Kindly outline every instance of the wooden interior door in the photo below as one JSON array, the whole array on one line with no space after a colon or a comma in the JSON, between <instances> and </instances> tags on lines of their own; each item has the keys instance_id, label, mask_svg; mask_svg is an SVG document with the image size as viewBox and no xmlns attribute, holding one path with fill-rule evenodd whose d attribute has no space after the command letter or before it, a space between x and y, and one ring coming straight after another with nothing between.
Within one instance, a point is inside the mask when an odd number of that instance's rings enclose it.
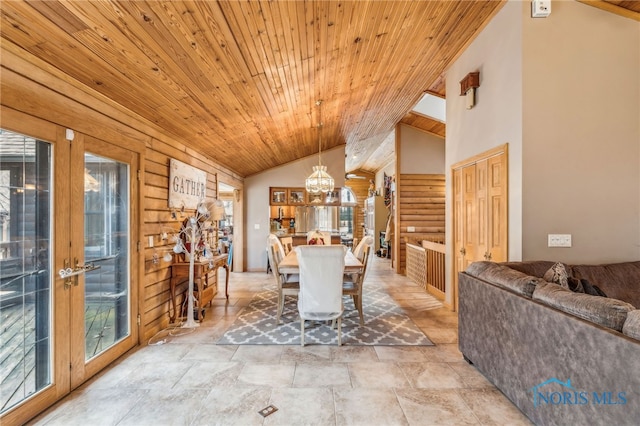
<instances>
[{"instance_id":1,"label":"wooden interior door","mask_svg":"<svg viewBox=\"0 0 640 426\"><path fill-rule=\"evenodd\" d=\"M502 262L508 260L508 204L507 200L508 186L507 154L502 154L491 157L486 160L488 181L487 186L487 197L489 201L487 205L487 242L486 246L487 254L487 260Z\"/></svg>"},{"instance_id":2,"label":"wooden interior door","mask_svg":"<svg viewBox=\"0 0 640 426\"><path fill-rule=\"evenodd\" d=\"M475 261L488 260L499 262L508 260L508 193L507 189L508 181L507 167L508 161L507 144L452 165L454 255L453 276L453 306L456 311L458 307L458 274Z\"/></svg>"},{"instance_id":3,"label":"wooden interior door","mask_svg":"<svg viewBox=\"0 0 640 426\"><path fill-rule=\"evenodd\" d=\"M467 265L473 262L487 259L488 236L487 215L487 160L479 160L475 165L475 194L469 194L470 197L475 195L476 209L476 217L473 221L473 225L477 227L477 240L472 243L474 247L473 256L466 259Z\"/></svg>"},{"instance_id":4,"label":"wooden interior door","mask_svg":"<svg viewBox=\"0 0 640 426\"><path fill-rule=\"evenodd\" d=\"M452 298L454 311L458 311L458 273L464 270L464 237L463 232L464 228L463 223L463 209L462 168L452 170L453 206L453 258L454 256L453 268L452 287L453 291Z\"/></svg>"},{"instance_id":5,"label":"wooden interior door","mask_svg":"<svg viewBox=\"0 0 640 426\"><path fill-rule=\"evenodd\" d=\"M462 270L466 269L469 264L477 259L480 248L478 244L481 227L479 220L480 215L478 211L477 186L476 165L472 164L462 169L463 190L462 197L462 201L463 209L462 213L463 249L462 253L463 258L462 263Z\"/></svg>"}]
</instances>

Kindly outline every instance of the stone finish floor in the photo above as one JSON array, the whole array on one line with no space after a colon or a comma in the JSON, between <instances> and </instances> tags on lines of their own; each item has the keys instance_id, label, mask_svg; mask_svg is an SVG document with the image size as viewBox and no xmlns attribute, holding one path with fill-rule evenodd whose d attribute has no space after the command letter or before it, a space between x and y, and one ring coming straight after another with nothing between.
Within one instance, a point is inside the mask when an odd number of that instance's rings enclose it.
<instances>
[{"instance_id":1,"label":"stone finish floor","mask_svg":"<svg viewBox=\"0 0 640 426\"><path fill-rule=\"evenodd\" d=\"M420 347L358 346L219 346L215 344L255 293L273 285L272 276L265 273L232 273L230 277L230 298L228 303L220 291L207 311L203 323L192 333L167 339L165 344L139 346L33 420L31 425L154 425L481 425L531 425L523 414L473 367L463 360L457 346L457 315L445 308L420 310L425 301L424 291L405 277L394 273L388 260L373 256L365 283L375 281L385 283L391 295L436 346ZM257 412L272 403L279 410L264 418Z\"/></svg>"}]
</instances>

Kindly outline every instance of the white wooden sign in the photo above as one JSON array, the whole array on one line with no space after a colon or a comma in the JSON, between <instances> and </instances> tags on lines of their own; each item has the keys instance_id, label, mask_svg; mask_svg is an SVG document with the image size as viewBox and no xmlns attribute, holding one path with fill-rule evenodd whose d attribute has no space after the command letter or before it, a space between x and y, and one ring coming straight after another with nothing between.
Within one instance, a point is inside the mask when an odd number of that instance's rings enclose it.
<instances>
[{"instance_id":1,"label":"white wooden sign","mask_svg":"<svg viewBox=\"0 0 640 426\"><path fill-rule=\"evenodd\" d=\"M180 209L183 207L186 209L196 209L199 202L206 198L207 173L206 172L174 159L170 159L169 194L169 207Z\"/></svg>"}]
</instances>

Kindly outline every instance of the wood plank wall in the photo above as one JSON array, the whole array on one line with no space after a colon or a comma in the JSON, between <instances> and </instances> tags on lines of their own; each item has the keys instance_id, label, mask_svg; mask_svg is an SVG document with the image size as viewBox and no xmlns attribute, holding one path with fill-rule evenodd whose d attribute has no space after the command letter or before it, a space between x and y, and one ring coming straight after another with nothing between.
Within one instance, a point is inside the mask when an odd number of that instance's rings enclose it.
<instances>
[{"instance_id":1,"label":"wood plank wall","mask_svg":"<svg viewBox=\"0 0 640 426\"><path fill-rule=\"evenodd\" d=\"M360 241L364 235L364 207L365 201L368 197L368 191L370 183L370 179L375 179L375 174L359 170L353 172L356 176L362 176L366 179L355 179L353 178L346 181L345 186L349 186L357 197L358 205L355 209L354 214L354 229L353 236Z\"/></svg>"},{"instance_id":2,"label":"wood plank wall","mask_svg":"<svg viewBox=\"0 0 640 426\"><path fill-rule=\"evenodd\" d=\"M167 198L168 192L169 158L173 158L206 171L208 175L207 194L215 198L217 182L219 178L241 190L244 184L244 179L232 171L216 163L215 153L199 152L193 149L187 140L179 140L158 126L135 115L123 107L81 84L9 42L2 42L1 60L2 81L0 103L2 110L2 127L29 135L29 130L21 116L44 120L58 126L63 135L65 128L73 129L79 136L86 135L139 153L141 169L139 203L141 223L132 224L138 231L138 237L143 248L142 253L131 261L140 264L138 275L133 277L133 291L138 292L141 323L139 331L139 342L143 344L154 334L168 325L168 307L170 267L164 262L154 266L151 261L154 249L148 248L150 235L154 238L154 244L159 253L163 243L159 238L164 226L179 228L179 222L171 219Z\"/></svg>"},{"instance_id":3,"label":"wood plank wall","mask_svg":"<svg viewBox=\"0 0 640 426\"><path fill-rule=\"evenodd\" d=\"M207 200L211 201L217 197L217 169L212 160L198 153L187 153L185 147L180 145L164 143L154 139L147 148L144 164L144 178L143 241L145 249L145 276L144 289L142 295L144 297L142 317L144 319L145 339L149 338L158 331L168 325L168 306L171 272L171 263L163 261L162 257L167 251L171 252L173 247L170 234L179 232L184 217L194 214L193 210L178 213L176 219L172 218L171 211L168 207L169 165L171 157L207 172ZM170 238L165 241L161 238L163 231L168 232ZM160 259L159 263L153 264L153 256L156 252ZM149 247L149 238L153 238L153 247ZM183 285L177 292L182 290Z\"/></svg>"},{"instance_id":4,"label":"wood plank wall","mask_svg":"<svg viewBox=\"0 0 640 426\"><path fill-rule=\"evenodd\" d=\"M398 200L398 210L397 215L399 219L397 227L399 233L397 241L399 241L399 263L397 270L404 275L406 268L406 241L419 246L422 240L444 243L445 237L445 174L400 174L400 178L396 180L396 188ZM408 227L414 227L416 232L407 232Z\"/></svg>"}]
</instances>

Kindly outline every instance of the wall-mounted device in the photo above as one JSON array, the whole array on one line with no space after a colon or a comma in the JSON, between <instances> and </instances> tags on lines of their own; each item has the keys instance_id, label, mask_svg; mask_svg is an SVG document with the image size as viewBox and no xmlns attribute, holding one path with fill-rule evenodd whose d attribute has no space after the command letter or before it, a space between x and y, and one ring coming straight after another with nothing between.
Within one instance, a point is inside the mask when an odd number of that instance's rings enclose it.
<instances>
[{"instance_id":1,"label":"wall-mounted device","mask_svg":"<svg viewBox=\"0 0 640 426\"><path fill-rule=\"evenodd\" d=\"M549 17L551 10L551 0L532 0L531 4L532 12L532 18Z\"/></svg>"},{"instance_id":2,"label":"wall-mounted device","mask_svg":"<svg viewBox=\"0 0 640 426\"><path fill-rule=\"evenodd\" d=\"M475 105L475 90L480 86L479 75L479 71L469 73L460 81L461 89L460 96L466 96L466 108L469 109L473 108Z\"/></svg>"}]
</instances>

